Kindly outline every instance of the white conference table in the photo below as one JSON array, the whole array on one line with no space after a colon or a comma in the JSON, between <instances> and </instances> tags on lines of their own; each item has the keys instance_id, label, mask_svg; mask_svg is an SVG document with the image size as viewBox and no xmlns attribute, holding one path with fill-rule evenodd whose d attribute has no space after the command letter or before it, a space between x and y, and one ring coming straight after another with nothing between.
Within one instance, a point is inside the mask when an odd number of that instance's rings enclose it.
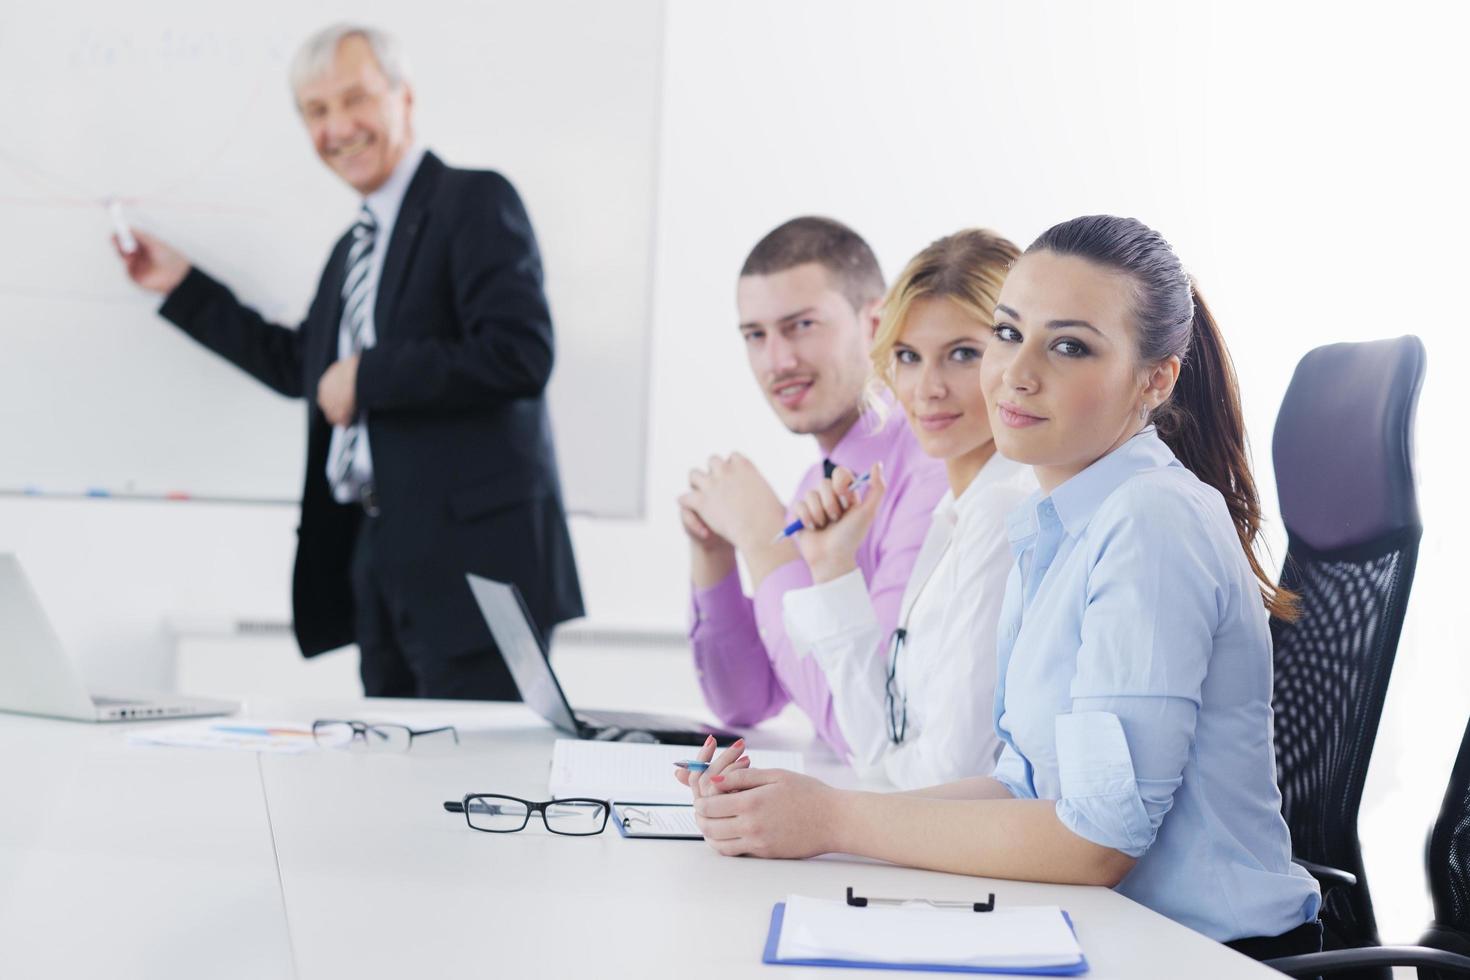
<instances>
[{"instance_id":1,"label":"white conference table","mask_svg":"<svg viewBox=\"0 0 1470 980\"><path fill-rule=\"evenodd\" d=\"M141 726L91 725L0 715L0 977L404 979L499 974L515 976L873 977L873 972L764 966L760 961L773 904L791 893L840 899L846 887L881 896L975 899L994 891L998 905L1057 904L1071 913L1094 978L1271 977L1280 975L1107 889L1000 881L911 870L839 855L799 862L723 858L700 842L622 839L611 825L601 836L577 839L549 835L535 821L523 832L501 836L475 832L441 803L477 791L545 799L553 731L521 705L360 701L248 705L244 717L278 721L336 717L423 722L444 717L470 726L458 748L421 741L403 756L324 750L293 756L130 745L127 736ZM809 773L841 778L835 759L802 732L754 732L752 746L807 749Z\"/></svg>"}]
</instances>

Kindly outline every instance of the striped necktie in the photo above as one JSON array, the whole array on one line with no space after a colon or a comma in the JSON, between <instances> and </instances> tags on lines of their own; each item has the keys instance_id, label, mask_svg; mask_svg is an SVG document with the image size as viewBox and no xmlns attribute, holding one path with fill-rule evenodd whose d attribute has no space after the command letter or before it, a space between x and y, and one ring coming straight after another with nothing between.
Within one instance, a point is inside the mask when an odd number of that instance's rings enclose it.
<instances>
[{"instance_id":1,"label":"striped necktie","mask_svg":"<svg viewBox=\"0 0 1470 980\"><path fill-rule=\"evenodd\" d=\"M371 273L377 222L365 203L351 232L352 238L347 260L347 271L342 289L343 309L341 328L349 338L351 354L358 354L363 348L363 337L373 285ZM361 438L362 423L359 419L345 428L337 439L328 467L328 476L338 499L353 499L361 489L349 483Z\"/></svg>"}]
</instances>

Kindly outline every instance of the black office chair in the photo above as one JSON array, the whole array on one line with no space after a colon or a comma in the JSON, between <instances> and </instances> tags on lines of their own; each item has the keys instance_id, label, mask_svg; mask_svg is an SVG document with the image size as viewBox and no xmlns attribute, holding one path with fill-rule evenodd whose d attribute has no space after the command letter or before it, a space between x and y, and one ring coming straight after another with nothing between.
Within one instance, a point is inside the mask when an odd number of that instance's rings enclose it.
<instances>
[{"instance_id":1,"label":"black office chair","mask_svg":"<svg viewBox=\"0 0 1470 980\"><path fill-rule=\"evenodd\" d=\"M1301 596L1301 616L1294 624L1273 619L1275 744L1283 807L1296 858L1323 882L1324 947L1330 949L1378 945L1377 930L1361 859L1357 823L1362 791L1405 612L1421 534L1411 457L1414 414L1425 368L1425 351L1419 339L1408 335L1394 340L1332 345L1310 351L1298 365L1283 402L1274 432L1273 456L1288 547L1280 584ZM1387 977L1387 972L1369 972L1361 977Z\"/></svg>"},{"instance_id":2,"label":"black office chair","mask_svg":"<svg viewBox=\"0 0 1470 980\"><path fill-rule=\"evenodd\" d=\"M1417 946L1341 950L1269 960L1266 964L1294 977L1337 975L1342 971L1370 967L1382 970L1395 966L1417 967L1420 980L1448 980L1455 977L1470 977L1470 724L1466 728L1439 817L1428 840L1426 863L1435 919Z\"/></svg>"}]
</instances>

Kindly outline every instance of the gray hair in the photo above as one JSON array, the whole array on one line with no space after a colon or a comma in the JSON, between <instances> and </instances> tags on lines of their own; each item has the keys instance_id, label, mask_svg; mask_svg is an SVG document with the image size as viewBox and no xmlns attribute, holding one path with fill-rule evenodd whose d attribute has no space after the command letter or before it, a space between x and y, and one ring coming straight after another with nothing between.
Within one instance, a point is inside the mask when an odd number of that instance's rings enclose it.
<instances>
[{"instance_id":1,"label":"gray hair","mask_svg":"<svg viewBox=\"0 0 1470 980\"><path fill-rule=\"evenodd\" d=\"M392 87L396 88L408 81L408 65L395 38L386 32L377 28L351 23L338 23L320 30L305 40L292 58L289 69L289 79L293 96L306 84L318 78L329 70L338 48L343 41L354 36L363 38L369 46L380 68Z\"/></svg>"}]
</instances>

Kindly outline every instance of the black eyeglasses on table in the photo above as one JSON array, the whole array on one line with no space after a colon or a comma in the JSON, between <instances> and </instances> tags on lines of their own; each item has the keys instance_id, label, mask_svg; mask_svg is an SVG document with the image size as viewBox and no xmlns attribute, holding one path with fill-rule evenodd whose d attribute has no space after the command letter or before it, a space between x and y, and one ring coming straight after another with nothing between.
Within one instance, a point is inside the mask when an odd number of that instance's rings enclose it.
<instances>
[{"instance_id":1,"label":"black eyeglasses on table","mask_svg":"<svg viewBox=\"0 0 1470 980\"><path fill-rule=\"evenodd\" d=\"M457 730L451 725L425 729L413 729L405 725L351 720L322 719L313 722L312 734L318 745L339 748L359 748L371 751L406 751L411 747L415 738L449 731L455 744L459 744Z\"/></svg>"},{"instance_id":2,"label":"black eyeglasses on table","mask_svg":"<svg viewBox=\"0 0 1470 980\"><path fill-rule=\"evenodd\" d=\"M497 794L468 794L460 801L447 801L443 804L445 811L465 814L468 825L473 829L493 833L510 833L522 830L528 825L531 814L538 814L549 832L569 836L586 836L600 834L605 829L610 808L609 801L587 798L570 798L538 802Z\"/></svg>"}]
</instances>

